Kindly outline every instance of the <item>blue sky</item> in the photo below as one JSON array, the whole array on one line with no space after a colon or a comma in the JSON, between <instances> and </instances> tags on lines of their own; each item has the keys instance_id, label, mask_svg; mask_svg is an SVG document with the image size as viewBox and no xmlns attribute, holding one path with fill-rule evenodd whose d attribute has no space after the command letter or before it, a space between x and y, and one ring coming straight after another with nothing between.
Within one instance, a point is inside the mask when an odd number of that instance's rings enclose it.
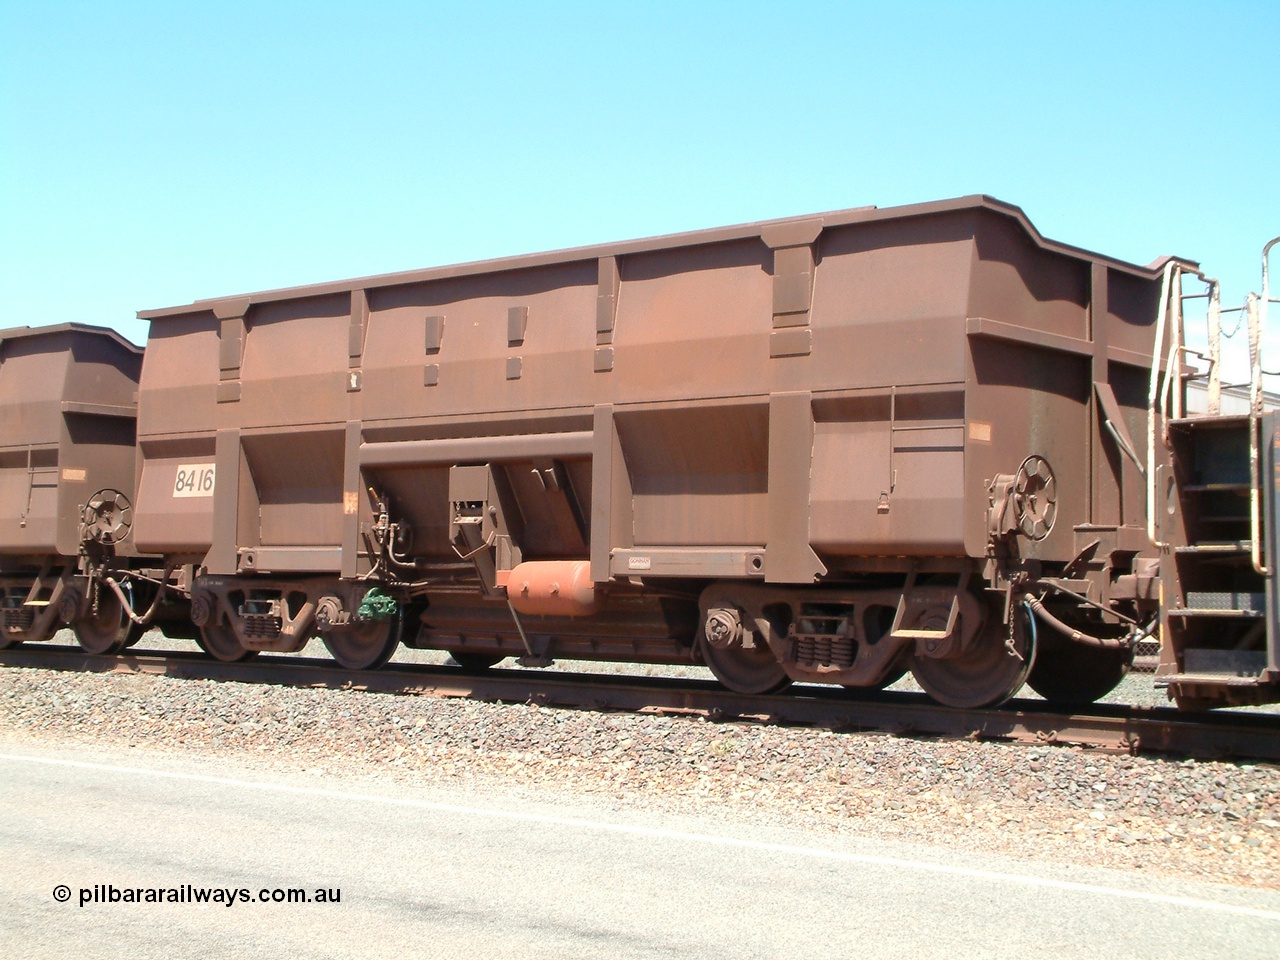
<instances>
[{"instance_id":1,"label":"blue sky","mask_svg":"<svg viewBox=\"0 0 1280 960\"><path fill-rule=\"evenodd\" d=\"M1142 263L1171 252L1199 260L1222 279L1229 304L1258 287L1260 246L1280 231L1280 2L1050 3L407 3L77 3L0 1L0 273L7 325L78 321L110 325L141 342L147 331L133 312L212 296L870 204L885 206L983 192L1020 205L1046 236Z\"/></svg>"}]
</instances>

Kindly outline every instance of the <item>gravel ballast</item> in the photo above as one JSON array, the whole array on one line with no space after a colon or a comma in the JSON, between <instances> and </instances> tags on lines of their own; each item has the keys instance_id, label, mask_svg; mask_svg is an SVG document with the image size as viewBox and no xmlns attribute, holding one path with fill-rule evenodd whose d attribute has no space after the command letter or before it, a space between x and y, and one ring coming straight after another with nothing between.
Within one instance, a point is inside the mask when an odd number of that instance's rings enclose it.
<instances>
[{"instance_id":1,"label":"gravel ballast","mask_svg":"<svg viewBox=\"0 0 1280 960\"><path fill-rule=\"evenodd\" d=\"M251 761L302 775L373 777L535 795L538 801L646 809L832 832L854 837L931 844L1033 859L1272 888L1280 888L1280 768L1270 765L1131 757L1065 747L916 739L645 714L611 714L449 699L175 679L161 676L71 673L11 668L0 671L0 730L10 745L75 745Z\"/></svg>"}]
</instances>

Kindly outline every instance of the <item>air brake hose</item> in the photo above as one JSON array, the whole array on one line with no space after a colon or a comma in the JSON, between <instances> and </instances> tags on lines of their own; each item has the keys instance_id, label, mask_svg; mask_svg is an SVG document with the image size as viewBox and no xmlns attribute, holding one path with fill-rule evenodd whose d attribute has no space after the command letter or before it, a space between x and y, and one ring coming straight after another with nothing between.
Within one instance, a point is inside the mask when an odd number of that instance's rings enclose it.
<instances>
[{"instance_id":1,"label":"air brake hose","mask_svg":"<svg viewBox=\"0 0 1280 960\"><path fill-rule=\"evenodd\" d=\"M1133 638L1129 636L1122 638L1102 638L1084 633L1067 625L1047 610L1039 597L1027 595L1023 602L1042 622L1073 642L1103 649L1128 650L1133 644Z\"/></svg>"},{"instance_id":2,"label":"air brake hose","mask_svg":"<svg viewBox=\"0 0 1280 960\"><path fill-rule=\"evenodd\" d=\"M114 592L122 604L124 611L131 621L140 625L147 625L158 609L164 596L168 583L174 567L167 566L153 602L145 614L140 616L134 612L130 599L126 595L118 582L110 576L105 576L103 580Z\"/></svg>"},{"instance_id":3,"label":"air brake hose","mask_svg":"<svg viewBox=\"0 0 1280 960\"><path fill-rule=\"evenodd\" d=\"M1031 647L1033 655L1039 650L1039 641L1034 612L1030 604L1024 598L1021 604L1026 610L1027 616L1027 626L1030 633Z\"/></svg>"}]
</instances>

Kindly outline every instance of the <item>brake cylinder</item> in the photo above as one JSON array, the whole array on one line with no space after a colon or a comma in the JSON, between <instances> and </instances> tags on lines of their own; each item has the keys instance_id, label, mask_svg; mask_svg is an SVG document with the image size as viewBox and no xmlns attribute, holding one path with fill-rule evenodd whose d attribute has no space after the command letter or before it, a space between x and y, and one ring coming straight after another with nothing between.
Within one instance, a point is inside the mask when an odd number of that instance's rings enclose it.
<instances>
[{"instance_id":1,"label":"brake cylinder","mask_svg":"<svg viewBox=\"0 0 1280 960\"><path fill-rule=\"evenodd\" d=\"M518 613L539 616L586 616L597 612L597 600L588 560L571 561L531 561L518 564L507 576L507 595L512 606Z\"/></svg>"}]
</instances>

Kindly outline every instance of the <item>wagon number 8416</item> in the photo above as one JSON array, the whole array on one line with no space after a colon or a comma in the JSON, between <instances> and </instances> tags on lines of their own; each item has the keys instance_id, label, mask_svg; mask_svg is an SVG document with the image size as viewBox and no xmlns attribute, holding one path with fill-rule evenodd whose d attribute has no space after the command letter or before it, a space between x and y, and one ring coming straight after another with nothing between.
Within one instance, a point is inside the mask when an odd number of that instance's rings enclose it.
<instances>
[{"instance_id":1,"label":"wagon number 8416","mask_svg":"<svg viewBox=\"0 0 1280 960\"><path fill-rule=\"evenodd\" d=\"M178 498L203 497L212 497L215 487L215 466L212 462L202 464L181 464L177 468L172 497Z\"/></svg>"}]
</instances>

